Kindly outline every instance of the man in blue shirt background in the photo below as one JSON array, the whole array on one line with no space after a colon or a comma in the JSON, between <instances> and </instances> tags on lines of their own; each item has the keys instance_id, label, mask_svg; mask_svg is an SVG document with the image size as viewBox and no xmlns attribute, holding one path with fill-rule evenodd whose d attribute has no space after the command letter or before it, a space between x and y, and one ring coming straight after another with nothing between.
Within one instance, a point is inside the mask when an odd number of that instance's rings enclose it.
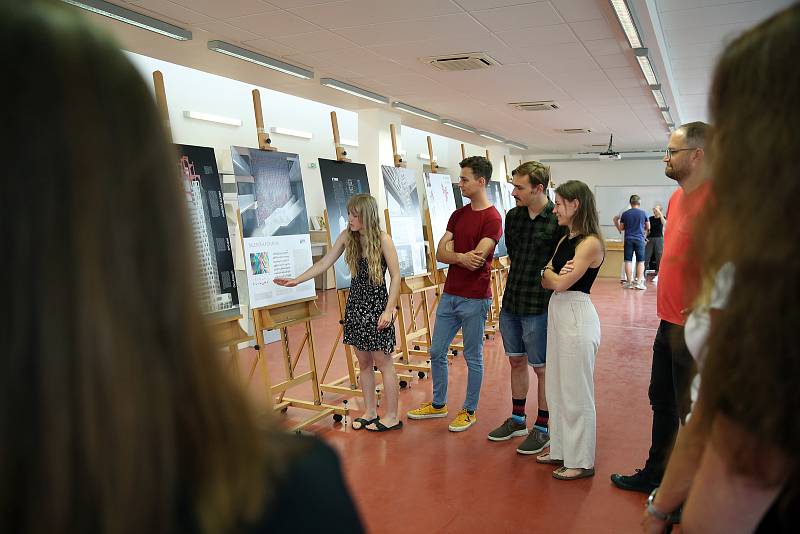
<instances>
[{"instance_id":1,"label":"man in blue shirt background","mask_svg":"<svg viewBox=\"0 0 800 534\"><path fill-rule=\"evenodd\" d=\"M624 257L627 288L642 290L646 289L644 273L645 265L645 235L650 229L650 224L647 213L640 208L640 197L633 194L630 198L631 208L615 219L615 224L619 231L625 231L624 246ZM634 252L637 260L636 271L636 276L634 279L632 261Z\"/></svg>"}]
</instances>

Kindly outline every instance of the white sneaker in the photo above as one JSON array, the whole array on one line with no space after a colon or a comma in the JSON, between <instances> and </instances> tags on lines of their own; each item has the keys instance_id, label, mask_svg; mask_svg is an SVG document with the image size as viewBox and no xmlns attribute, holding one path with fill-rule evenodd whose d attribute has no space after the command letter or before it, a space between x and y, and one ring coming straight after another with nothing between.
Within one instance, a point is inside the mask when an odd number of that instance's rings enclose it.
<instances>
[{"instance_id":1,"label":"white sneaker","mask_svg":"<svg viewBox=\"0 0 800 534\"><path fill-rule=\"evenodd\" d=\"M639 281L635 283L636 284L631 287L638 290L644 290L646 289L646 285L644 280L639 280Z\"/></svg>"},{"instance_id":2,"label":"white sneaker","mask_svg":"<svg viewBox=\"0 0 800 534\"><path fill-rule=\"evenodd\" d=\"M658 278L659 278L657 274L652 280L653 283L656 284L658 283Z\"/></svg>"}]
</instances>

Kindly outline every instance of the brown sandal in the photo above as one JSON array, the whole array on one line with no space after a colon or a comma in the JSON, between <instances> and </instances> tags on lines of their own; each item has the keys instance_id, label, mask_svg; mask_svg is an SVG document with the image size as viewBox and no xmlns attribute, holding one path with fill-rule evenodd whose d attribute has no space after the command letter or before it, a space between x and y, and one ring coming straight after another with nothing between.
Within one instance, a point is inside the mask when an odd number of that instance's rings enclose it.
<instances>
[{"instance_id":1,"label":"brown sandal","mask_svg":"<svg viewBox=\"0 0 800 534\"><path fill-rule=\"evenodd\" d=\"M575 480L592 477L595 473L594 468L568 468L563 466L558 469L554 470L552 474L553 478L560 480ZM563 474L569 469L573 469L579 471L578 475L567 476Z\"/></svg>"},{"instance_id":2,"label":"brown sandal","mask_svg":"<svg viewBox=\"0 0 800 534\"><path fill-rule=\"evenodd\" d=\"M545 453L547 454L540 455L536 457L536 462L541 464L556 465L563 465L563 460L555 459L550 458L550 453Z\"/></svg>"}]
</instances>

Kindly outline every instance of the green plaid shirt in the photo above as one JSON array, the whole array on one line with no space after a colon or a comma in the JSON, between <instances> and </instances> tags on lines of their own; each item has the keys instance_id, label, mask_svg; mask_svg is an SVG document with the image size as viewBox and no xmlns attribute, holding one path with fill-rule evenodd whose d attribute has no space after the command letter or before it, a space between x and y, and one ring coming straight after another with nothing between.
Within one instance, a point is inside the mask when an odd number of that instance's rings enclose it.
<instances>
[{"instance_id":1,"label":"green plaid shirt","mask_svg":"<svg viewBox=\"0 0 800 534\"><path fill-rule=\"evenodd\" d=\"M542 211L535 219L531 219L526 206L516 207L507 213L505 221L505 238L511 265L503 298L503 309L517 315L537 315L547 312L549 301L552 291L541 287L541 271L551 258L560 239L567 231L567 227L560 227L553 212L554 204L549 199L547 204Z\"/></svg>"}]
</instances>

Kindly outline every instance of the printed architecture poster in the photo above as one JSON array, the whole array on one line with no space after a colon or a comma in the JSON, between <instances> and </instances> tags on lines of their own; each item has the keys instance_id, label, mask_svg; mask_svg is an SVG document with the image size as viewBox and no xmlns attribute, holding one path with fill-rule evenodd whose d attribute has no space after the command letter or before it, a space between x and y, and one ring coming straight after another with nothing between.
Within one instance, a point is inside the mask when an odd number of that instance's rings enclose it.
<instances>
[{"instance_id":1,"label":"printed architecture poster","mask_svg":"<svg viewBox=\"0 0 800 534\"><path fill-rule=\"evenodd\" d=\"M400 274L404 277L427 273L427 262L416 178L413 170L391 166L382 166L382 174L386 192L392 238L397 251L400 267Z\"/></svg>"},{"instance_id":2,"label":"printed architecture poster","mask_svg":"<svg viewBox=\"0 0 800 534\"><path fill-rule=\"evenodd\" d=\"M348 220L347 203L350 197L362 193L370 194L366 165L319 158L319 166L329 223L331 241L335 242L341 232L348 228ZM350 287L351 274L342 255L334 265L337 289L346 289Z\"/></svg>"},{"instance_id":3,"label":"printed architecture poster","mask_svg":"<svg viewBox=\"0 0 800 534\"><path fill-rule=\"evenodd\" d=\"M487 192L490 203L497 209L502 219L503 228L505 231L505 211L503 206L501 186L503 187L500 182L490 180L487 185ZM507 256L507 250L505 244L505 236L503 232L503 236L500 239L495 248L494 255L495 258L505 256Z\"/></svg>"},{"instance_id":4,"label":"printed architecture poster","mask_svg":"<svg viewBox=\"0 0 800 534\"><path fill-rule=\"evenodd\" d=\"M445 233L449 219L452 214L456 209L456 202L454 193L449 175L430 173L426 173L424 178L425 184L425 192L432 226L431 230L433 241L433 246L436 247L439 241ZM437 261L437 268L441 269L449 267L448 265Z\"/></svg>"},{"instance_id":5,"label":"printed architecture poster","mask_svg":"<svg viewBox=\"0 0 800 534\"><path fill-rule=\"evenodd\" d=\"M179 164L188 205L198 266L197 273L199 277L198 284L201 307L205 313L214 314L225 312L238 313L239 301L235 275L231 244L225 214L222 190L213 148L184 145L176 145L179 158Z\"/></svg>"},{"instance_id":6,"label":"printed architecture poster","mask_svg":"<svg viewBox=\"0 0 800 534\"><path fill-rule=\"evenodd\" d=\"M245 265L250 293L250 308L257 308L315 296L314 280L309 280L293 288L282 287L274 284L273 278L292 278L301 274L312 265L312 258L307 213L298 155L234 146L231 150L238 191L244 248Z\"/></svg>"},{"instance_id":7,"label":"printed architecture poster","mask_svg":"<svg viewBox=\"0 0 800 534\"><path fill-rule=\"evenodd\" d=\"M514 188L513 183L506 182L502 182L501 187L503 188L505 209L507 213L516 206L516 201L512 195Z\"/></svg>"}]
</instances>

